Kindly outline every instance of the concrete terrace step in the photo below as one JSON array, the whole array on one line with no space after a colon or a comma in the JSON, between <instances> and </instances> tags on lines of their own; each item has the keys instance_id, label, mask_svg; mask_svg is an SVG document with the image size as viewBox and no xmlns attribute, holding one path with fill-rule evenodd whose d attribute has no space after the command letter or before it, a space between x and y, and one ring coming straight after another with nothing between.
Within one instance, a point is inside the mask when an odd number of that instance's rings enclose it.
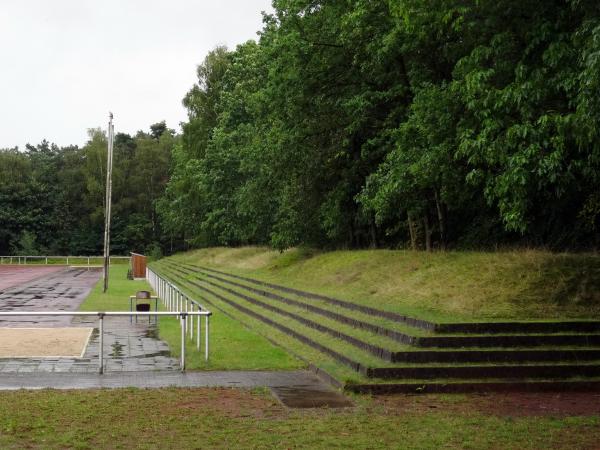
<instances>
[{"instance_id":1,"label":"concrete terrace step","mask_svg":"<svg viewBox=\"0 0 600 450\"><path fill-rule=\"evenodd\" d=\"M529 379L554 378L561 382L583 377L584 380L600 377L600 348L593 348L600 340L600 334L562 334L414 336L413 347L410 351L391 351L392 345L388 347L373 344L382 337L363 329L355 335L348 334L350 324L342 322L339 327L322 325L332 321L330 316L319 320L317 311L309 311L304 315L291 312L300 305L289 306L279 299L261 295L261 290L245 290L253 295L240 293L241 286L223 281L222 277L209 277L172 265L164 265L165 276L182 285L192 286L215 299L210 301L217 309L220 301L244 316L248 316L276 329L302 344L312 347L338 363L348 367L368 378L379 379L386 386L378 389L390 389L391 385L398 386L399 391L414 392L421 380L429 386L434 379L435 389L442 389L447 379L455 390L458 382L482 384L476 380L501 379L500 388ZM434 343L448 346L423 350L418 347ZM386 367L385 360L398 365ZM553 346L558 348L534 348L541 346ZM467 345L455 346L456 342ZM482 389L493 385L488 383Z\"/></svg>"},{"instance_id":2,"label":"concrete terrace step","mask_svg":"<svg viewBox=\"0 0 600 450\"><path fill-rule=\"evenodd\" d=\"M183 270L179 273L193 274L194 278L201 279L200 277L209 278L219 283L219 285L225 284L257 295L266 298L290 305L297 306L302 308L308 311L337 321L341 323L350 325L353 327L367 330L373 333L393 339L404 344L411 344L416 337L414 333L417 330L412 327L407 327L404 323L399 330L397 324L394 329L363 320L358 319L357 316L361 317L364 314L353 311L349 315L339 312L339 308L330 306L327 307L317 306L313 303L309 303L293 299L260 289L252 288L252 287L201 271L195 272ZM180 270L176 268L172 269L176 271Z\"/></svg>"},{"instance_id":3,"label":"concrete terrace step","mask_svg":"<svg viewBox=\"0 0 600 450\"><path fill-rule=\"evenodd\" d=\"M343 389L348 392L376 395L398 393L462 393L485 392L535 392L600 391L600 379L580 380L516 380L479 381L429 382L398 382L390 383L346 384Z\"/></svg>"},{"instance_id":4,"label":"concrete terrace step","mask_svg":"<svg viewBox=\"0 0 600 450\"><path fill-rule=\"evenodd\" d=\"M564 358L577 360L582 358L588 360L598 359L600 349L569 349L564 351L550 350L540 350L530 349L513 351L509 350L494 350L489 351L485 350L468 351L461 350L399 352L391 354L394 361L388 355L372 352L377 356L392 362L416 363L437 362L459 363L464 362L521 362L548 361L560 361ZM326 352L342 363L348 364L365 375L369 369L358 362L345 357L331 348L327 348ZM231 301L200 284L189 281L189 283L211 294L224 301L231 302ZM278 325L273 321L274 317L266 318L257 313L258 308L251 312L276 327ZM326 347L314 341L312 346L321 350ZM303 335L302 342L313 341L309 336ZM247 309L236 304L238 308ZM515 361L510 360L513 355ZM288 327L283 327L288 331Z\"/></svg>"},{"instance_id":5,"label":"concrete terrace step","mask_svg":"<svg viewBox=\"0 0 600 450\"><path fill-rule=\"evenodd\" d=\"M435 323L392 312L381 310L374 308L327 296L311 293L296 289L236 275L201 266L186 265L197 270L204 270L249 282L256 285L268 287L280 291L294 294L305 298L322 300L334 305L356 311L360 311L375 316L393 320L410 326L432 331L435 331Z\"/></svg>"},{"instance_id":6,"label":"concrete terrace step","mask_svg":"<svg viewBox=\"0 0 600 450\"><path fill-rule=\"evenodd\" d=\"M393 320L414 327L440 333L462 333L485 334L508 333L543 333L547 334L558 333L600 333L600 320L533 321L478 322L452 323L437 323L371 307L319 294L304 291L233 274L202 266L197 266L189 264L176 264L182 267L187 267L193 270L210 272L241 280L256 285L287 293L291 293L309 299L319 299L349 310L360 311L375 316Z\"/></svg>"},{"instance_id":7,"label":"concrete terrace step","mask_svg":"<svg viewBox=\"0 0 600 450\"><path fill-rule=\"evenodd\" d=\"M587 364L576 363L572 364L543 364L493 365L435 366L395 367L368 368L365 375L370 378L395 379L431 379L440 378L473 379L491 378L500 379L506 378L513 379L540 378L598 377L600 377L600 364L596 362Z\"/></svg>"},{"instance_id":8,"label":"concrete terrace step","mask_svg":"<svg viewBox=\"0 0 600 450\"><path fill-rule=\"evenodd\" d=\"M397 352L394 356L394 362L419 363L428 363L433 362L448 363L471 362L523 362L536 361L540 362L581 361L600 360L600 348L593 349L583 348L575 348L571 349L511 349L499 350L495 349L475 350L464 350L458 349L425 351L419 350L404 352Z\"/></svg>"},{"instance_id":9,"label":"concrete terrace step","mask_svg":"<svg viewBox=\"0 0 600 450\"><path fill-rule=\"evenodd\" d=\"M483 335L470 335L416 336L397 331L375 326L338 313L334 313L297 302L280 296L266 295L259 290L252 290L252 292L260 297L264 297L301 307L309 307L309 311L338 321L359 328L387 337L401 343L421 347L455 348L478 347L517 347L554 346L600 346L600 334L531 334ZM241 293L239 289L244 287L237 284L228 283L220 277L209 276L213 281L201 278L202 270L199 275L194 274L193 276L212 286L217 287L233 295L259 305L265 305L259 300ZM329 333L358 345L378 356L390 361L395 361L394 352L388 348L369 348L370 344L364 341L360 342L351 337L342 336L334 330ZM311 322L301 317L287 314L291 318L298 320L314 328L324 330L318 323ZM173 268L172 270L188 275L192 273ZM277 312L282 310L273 306L267 307ZM234 289L224 286L226 283L236 288Z\"/></svg>"}]
</instances>

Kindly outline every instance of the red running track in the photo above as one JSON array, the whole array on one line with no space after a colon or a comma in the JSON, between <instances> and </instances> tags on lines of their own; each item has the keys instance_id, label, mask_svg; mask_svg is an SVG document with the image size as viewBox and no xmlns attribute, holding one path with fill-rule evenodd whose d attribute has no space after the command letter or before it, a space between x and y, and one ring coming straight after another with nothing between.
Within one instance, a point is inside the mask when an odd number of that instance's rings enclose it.
<instances>
[{"instance_id":1,"label":"red running track","mask_svg":"<svg viewBox=\"0 0 600 450\"><path fill-rule=\"evenodd\" d=\"M22 284L34 279L59 271L64 270L66 266L37 266L15 265L0 265L0 291L4 290L8 288Z\"/></svg>"}]
</instances>

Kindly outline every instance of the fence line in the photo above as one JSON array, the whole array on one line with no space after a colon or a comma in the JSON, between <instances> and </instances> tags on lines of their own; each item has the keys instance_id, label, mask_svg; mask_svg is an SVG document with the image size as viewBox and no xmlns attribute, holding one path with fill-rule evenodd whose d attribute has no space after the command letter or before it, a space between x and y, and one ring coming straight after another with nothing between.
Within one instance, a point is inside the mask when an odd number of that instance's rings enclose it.
<instances>
[{"instance_id":1,"label":"fence line","mask_svg":"<svg viewBox=\"0 0 600 450\"><path fill-rule=\"evenodd\" d=\"M87 260L87 265L90 266L90 260L98 259L103 260L104 256L73 256L51 255L46 255L42 256L38 255L22 255L4 256L0 255L0 264L13 264L13 260L17 265L26 265L28 260L32 261L35 260L44 260L44 264L47 265L49 260L66 260L66 264L69 265L69 260ZM131 256L110 256L108 261L115 260L130 260Z\"/></svg>"},{"instance_id":2,"label":"fence line","mask_svg":"<svg viewBox=\"0 0 600 450\"><path fill-rule=\"evenodd\" d=\"M196 336L196 349L200 352L202 328L200 315L205 315L205 359L208 360L209 346L209 318L212 313L201 304L184 293L182 289L159 275L150 268L146 268L146 279L161 300L166 309L170 312L181 312L188 315L179 323L182 328L182 337L186 335L186 330L189 330L189 338L193 341ZM196 317L196 322L194 325L194 317Z\"/></svg>"}]
</instances>

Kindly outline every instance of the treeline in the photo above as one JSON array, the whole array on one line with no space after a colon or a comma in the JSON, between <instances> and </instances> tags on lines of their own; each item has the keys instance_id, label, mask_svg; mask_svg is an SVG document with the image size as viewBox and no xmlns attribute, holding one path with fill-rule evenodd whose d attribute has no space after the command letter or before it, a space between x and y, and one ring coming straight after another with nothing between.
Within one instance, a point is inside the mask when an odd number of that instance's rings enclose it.
<instances>
[{"instance_id":1,"label":"treeline","mask_svg":"<svg viewBox=\"0 0 600 450\"><path fill-rule=\"evenodd\" d=\"M74 146L60 148L45 141L36 146L28 145L22 152L15 149L0 150L0 254L55 255L101 255L103 247L107 139L105 133L98 129L89 131L89 141L81 148ZM115 135L114 152L111 252L115 254L126 254L130 251L144 252L157 256L165 249L169 250L169 239L162 230L156 211L155 202L163 194L168 178L171 150L177 138L163 121L152 126L149 133L139 132L134 137L122 133Z\"/></svg>"},{"instance_id":2,"label":"treeline","mask_svg":"<svg viewBox=\"0 0 600 450\"><path fill-rule=\"evenodd\" d=\"M497 0L491 1L437 0L346 1L273 0L275 13L265 16L258 42L248 42L231 51L216 47L198 68L198 82L183 100L190 114L180 142L174 149L171 178L158 207L166 230L194 246L256 244L270 244L280 249L301 244L328 247L403 246L422 248L489 246L516 243L564 248L589 248L599 245L600 207L600 4L594 0Z\"/></svg>"},{"instance_id":3,"label":"treeline","mask_svg":"<svg viewBox=\"0 0 600 450\"><path fill-rule=\"evenodd\" d=\"M182 101L190 114L179 137L163 123L153 125L149 133L116 136L112 252L140 251L157 255L196 246L266 244L282 249L298 245L337 248L373 247L461 248L519 244L564 249L588 249L600 246L600 4L595 0L496 0L492 1L424 0L273 0L274 13L265 16L258 40L239 45L234 51L219 47L210 52L197 70L198 80ZM58 148L45 142L24 152L0 151L0 252L98 253L102 247L106 138L96 129L85 147Z\"/></svg>"}]
</instances>

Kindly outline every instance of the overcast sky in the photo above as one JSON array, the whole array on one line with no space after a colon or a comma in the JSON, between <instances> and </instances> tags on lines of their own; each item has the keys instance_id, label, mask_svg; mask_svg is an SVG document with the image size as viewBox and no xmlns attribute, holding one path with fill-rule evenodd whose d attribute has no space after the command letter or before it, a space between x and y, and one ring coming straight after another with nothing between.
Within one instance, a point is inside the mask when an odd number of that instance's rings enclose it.
<instances>
[{"instance_id":1,"label":"overcast sky","mask_svg":"<svg viewBox=\"0 0 600 450\"><path fill-rule=\"evenodd\" d=\"M231 48L249 39L255 39L262 22L261 11L271 11L269 0L0 0L0 148L37 144L44 138L61 146L72 144L83 145L87 139L87 129L100 126L105 129L109 110L115 114L115 131L132 133L165 119L169 127L179 129L179 123L187 118L180 101L196 80L196 68L208 51L222 43Z\"/></svg>"}]
</instances>

